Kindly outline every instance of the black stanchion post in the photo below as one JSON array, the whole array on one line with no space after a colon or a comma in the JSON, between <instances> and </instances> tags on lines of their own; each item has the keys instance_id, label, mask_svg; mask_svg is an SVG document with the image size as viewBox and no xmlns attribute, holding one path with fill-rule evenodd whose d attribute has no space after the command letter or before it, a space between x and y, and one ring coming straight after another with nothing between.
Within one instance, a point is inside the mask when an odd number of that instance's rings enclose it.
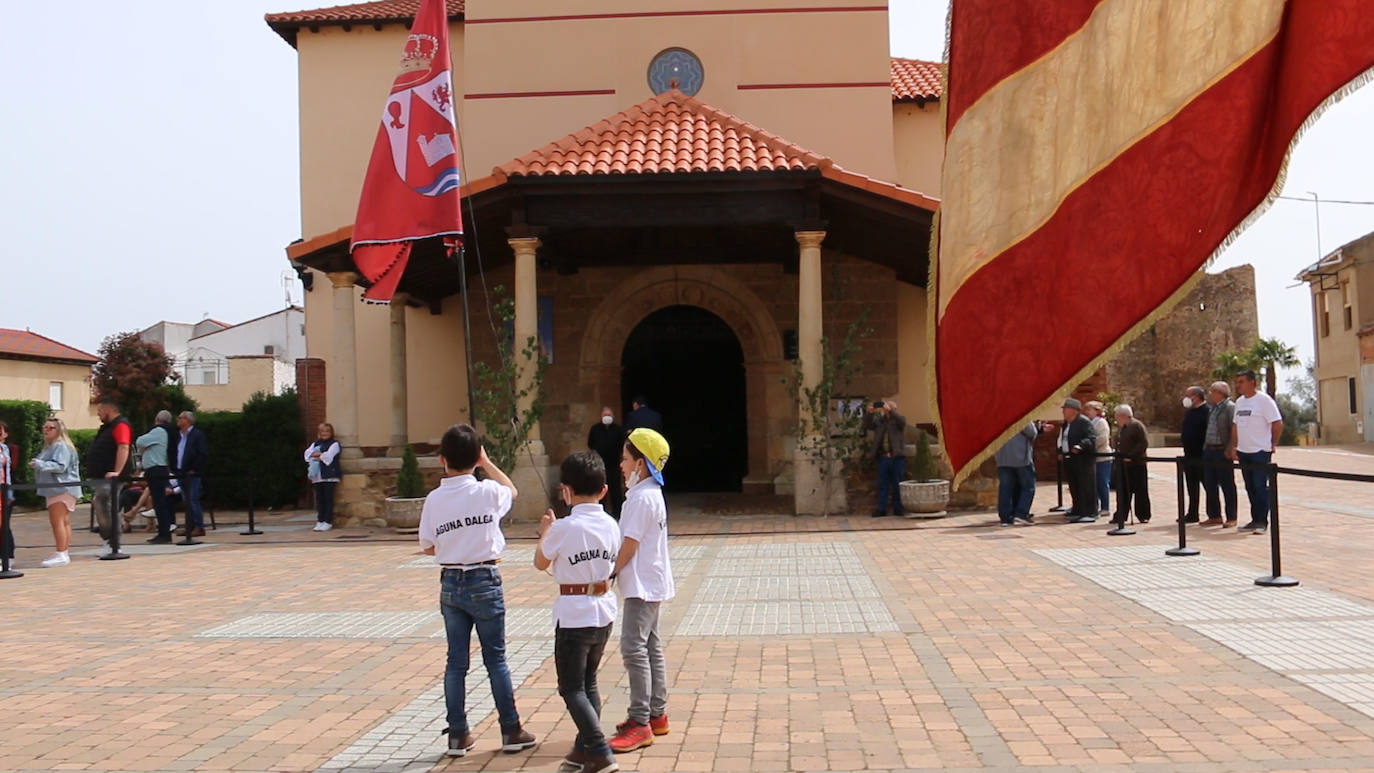
<instances>
[{"instance_id":1,"label":"black stanchion post","mask_svg":"<svg viewBox=\"0 0 1374 773\"><path fill-rule=\"evenodd\" d=\"M1185 476L1185 471L1184 467L1186 460L1182 457L1175 457L1176 469L1178 521L1178 547L1166 550L1165 554L1171 556L1193 556L1201 553L1198 549L1187 545L1184 498Z\"/></svg>"},{"instance_id":2,"label":"black stanchion post","mask_svg":"<svg viewBox=\"0 0 1374 773\"><path fill-rule=\"evenodd\" d=\"M9 500L11 492L10 484L7 482L0 485L0 518L3 522L0 526L0 579L9 579L22 577L24 573L11 569L11 555L15 548L15 543L12 530L12 510Z\"/></svg>"},{"instance_id":3,"label":"black stanchion post","mask_svg":"<svg viewBox=\"0 0 1374 773\"><path fill-rule=\"evenodd\" d=\"M191 546L201 544L200 542L195 540L193 534L195 527L192 523L190 503L190 485L189 480L199 474L191 472L185 474L185 478L181 480L182 486L182 498L184 506L184 520L185 535L183 541L175 544L182 546Z\"/></svg>"},{"instance_id":4,"label":"black stanchion post","mask_svg":"<svg viewBox=\"0 0 1374 773\"><path fill-rule=\"evenodd\" d=\"M1056 477L1057 499L1057 505L1048 511L1052 513L1059 513L1067 511L1064 505L1063 486L1063 481L1064 463L1061 455L1056 450Z\"/></svg>"},{"instance_id":5,"label":"black stanchion post","mask_svg":"<svg viewBox=\"0 0 1374 773\"><path fill-rule=\"evenodd\" d=\"M119 514L119 496L120 478L112 477L107 479L110 488L109 517L111 534L109 544L110 552L100 556L100 560L117 560L128 559L131 555L120 552L123 522Z\"/></svg>"},{"instance_id":6,"label":"black stanchion post","mask_svg":"<svg viewBox=\"0 0 1374 773\"><path fill-rule=\"evenodd\" d=\"M1268 526L1270 538L1271 560L1271 575L1255 579L1255 585L1270 587L1293 587L1299 585L1299 581L1295 578L1281 575L1281 550L1280 545L1279 522L1278 469L1276 464L1270 463L1269 469L1270 521Z\"/></svg>"},{"instance_id":7,"label":"black stanchion post","mask_svg":"<svg viewBox=\"0 0 1374 773\"><path fill-rule=\"evenodd\" d=\"M1124 462L1118 467L1114 467L1113 471L1114 477L1118 479L1121 487L1117 493L1118 499L1117 506L1118 512L1123 508L1123 501L1126 507L1131 505L1131 496L1130 481L1125 472ZM1107 532L1108 536L1130 536L1137 533L1128 523L1123 521ZM1134 511L1132 511L1132 522L1134 519ZM1113 465L1117 464L1114 460Z\"/></svg>"},{"instance_id":8,"label":"black stanchion post","mask_svg":"<svg viewBox=\"0 0 1374 773\"><path fill-rule=\"evenodd\" d=\"M248 529L239 533L245 536L260 535L264 532L255 528L255 508L254 493L255 473L250 470L247 483L248 521Z\"/></svg>"}]
</instances>

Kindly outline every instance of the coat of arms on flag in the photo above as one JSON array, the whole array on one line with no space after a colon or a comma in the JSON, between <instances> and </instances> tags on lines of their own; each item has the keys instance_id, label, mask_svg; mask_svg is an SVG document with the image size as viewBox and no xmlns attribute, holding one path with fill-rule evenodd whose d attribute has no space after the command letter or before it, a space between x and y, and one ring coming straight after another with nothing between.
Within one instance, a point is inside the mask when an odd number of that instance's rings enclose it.
<instances>
[{"instance_id":1,"label":"coat of arms on flag","mask_svg":"<svg viewBox=\"0 0 1374 773\"><path fill-rule=\"evenodd\" d=\"M397 288L415 240L439 236L461 241L463 231L460 207L461 166L450 67L447 18L444 0L423 0L403 51L398 72L383 108L378 134L367 170L352 239L353 261L372 284L363 297L374 302L388 302Z\"/></svg>"},{"instance_id":2,"label":"coat of arms on flag","mask_svg":"<svg viewBox=\"0 0 1374 773\"><path fill-rule=\"evenodd\" d=\"M952 0L946 99L946 158L929 302L933 335L933 394L943 442L959 479L1046 404L1080 383L1105 357L1131 340L1187 293L1204 265L1277 195L1291 142L1316 112L1369 79L1374 62L1374 0Z\"/></svg>"}]
</instances>

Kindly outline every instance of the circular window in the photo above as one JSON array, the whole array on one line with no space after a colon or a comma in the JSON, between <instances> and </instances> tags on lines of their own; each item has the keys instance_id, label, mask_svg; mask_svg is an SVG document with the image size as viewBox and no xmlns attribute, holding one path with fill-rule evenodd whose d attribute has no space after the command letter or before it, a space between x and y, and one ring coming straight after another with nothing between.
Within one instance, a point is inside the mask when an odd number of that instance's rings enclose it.
<instances>
[{"instance_id":1,"label":"circular window","mask_svg":"<svg viewBox=\"0 0 1374 773\"><path fill-rule=\"evenodd\" d=\"M648 71L648 83L654 94L661 94L675 88L689 96L694 96L704 84L704 69L699 59L691 52L682 48L669 48L656 55L650 63Z\"/></svg>"}]
</instances>

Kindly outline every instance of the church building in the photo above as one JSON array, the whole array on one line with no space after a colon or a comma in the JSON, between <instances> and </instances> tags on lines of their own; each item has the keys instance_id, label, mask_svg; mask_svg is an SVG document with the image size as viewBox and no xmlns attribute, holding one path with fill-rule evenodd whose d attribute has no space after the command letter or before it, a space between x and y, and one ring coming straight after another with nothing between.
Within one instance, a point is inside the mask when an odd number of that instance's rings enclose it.
<instances>
[{"instance_id":1,"label":"church building","mask_svg":"<svg viewBox=\"0 0 1374 773\"><path fill-rule=\"evenodd\" d=\"M585 446L588 429L607 405L622 417L637 394L662 413L672 452L669 489L787 494L796 490L798 399L788 382L815 383L821 355L821 336L837 341L853 321L868 316L850 399L894 398L912 426L930 421L926 382L926 294L930 227L938 203L941 157L940 64L889 57L888 7L870 0L836 0L802 6L778 0L448 0L453 80L463 162L466 277L438 243L417 245L390 308L361 303L364 281L348 254L353 220L382 105L420 0L384 1L268 15L267 24L298 52L302 236L286 253L311 289L304 295L308 360L298 381L319 419L329 420L347 449L339 507L344 517L375 518L404 444L430 451L447 425L470 419L461 288L467 287L473 358L493 358L501 321L492 309L502 294L513 299L516 338L536 334L549 365L542 382L546 403L523 465L540 469ZM533 495L525 508L542 512L544 497Z\"/></svg>"}]
</instances>

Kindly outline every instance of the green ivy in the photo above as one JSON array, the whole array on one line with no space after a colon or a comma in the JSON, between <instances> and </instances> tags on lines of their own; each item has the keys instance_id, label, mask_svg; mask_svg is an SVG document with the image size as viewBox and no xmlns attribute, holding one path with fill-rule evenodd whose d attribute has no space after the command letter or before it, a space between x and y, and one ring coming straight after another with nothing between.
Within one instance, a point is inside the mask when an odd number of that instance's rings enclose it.
<instances>
[{"instance_id":1,"label":"green ivy","mask_svg":"<svg viewBox=\"0 0 1374 773\"><path fill-rule=\"evenodd\" d=\"M493 463L507 473L512 470L533 426L539 422L545 405L545 397L542 387L548 364L540 354L537 337L529 336L517 354L513 331L514 301L499 284L493 290L497 329L497 362L493 364L478 360L474 362L473 409L475 420L481 423L485 450ZM528 369L533 369L530 386L523 390L518 387L521 377ZM529 408L521 412L519 405L526 398L530 399Z\"/></svg>"}]
</instances>

